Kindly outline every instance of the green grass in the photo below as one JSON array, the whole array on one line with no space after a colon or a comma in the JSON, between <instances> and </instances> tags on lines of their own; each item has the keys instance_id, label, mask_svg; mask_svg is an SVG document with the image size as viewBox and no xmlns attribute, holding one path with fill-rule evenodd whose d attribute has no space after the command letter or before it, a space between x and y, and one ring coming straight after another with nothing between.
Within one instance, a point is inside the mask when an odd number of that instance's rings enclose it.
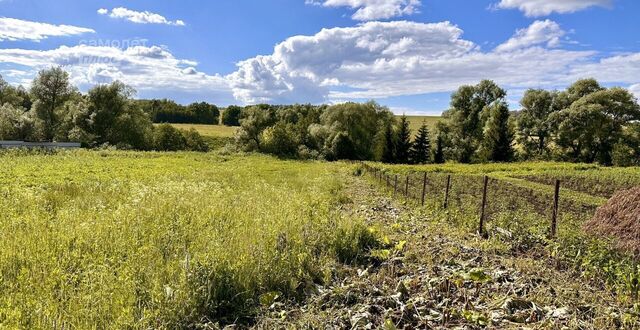
<instances>
[{"instance_id":1,"label":"green grass","mask_svg":"<svg viewBox=\"0 0 640 330\"><path fill-rule=\"evenodd\" d=\"M0 297L0 328L191 328L208 321L241 322L251 316L258 303L275 294L291 298L298 297L316 282L325 282L328 269L339 259L346 261L360 254L371 239L361 220L348 217L338 211L342 196L342 183L350 165L309 162L280 161L266 156L224 156L215 154L81 151L44 155L22 152L0 153Z\"/></svg>"},{"instance_id":2,"label":"green grass","mask_svg":"<svg viewBox=\"0 0 640 330\"><path fill-rule=\"evenodd\" d=\"M410 123L410 128L413 134L415 134L421 126L423 122L427 122L426 123L432 132L436 125L441 119L442 118L439 116L407 116Z\"/></svg>"},{"instance_id":3,"label":"green grass","mask_svg":"<svg viewBox=\"0 0 640 330\"><path fill-rule=\"evenodd\" d=\"M221 125L215 125L193 124L172 124L172 126L182 129L188 130L192 128L205 137L221 137L226 138L233 137L238 128L239 127L233 127Z\"/></svg>"}]
</instances>

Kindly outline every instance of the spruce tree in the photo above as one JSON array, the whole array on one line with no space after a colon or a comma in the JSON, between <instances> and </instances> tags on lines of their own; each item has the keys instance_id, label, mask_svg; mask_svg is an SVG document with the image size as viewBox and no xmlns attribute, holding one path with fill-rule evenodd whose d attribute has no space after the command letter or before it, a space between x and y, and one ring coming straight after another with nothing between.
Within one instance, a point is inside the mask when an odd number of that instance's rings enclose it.
<instances>
[{"instance_id":1,"label":"spruce tree","mask_svg":"<svg viewBox=\"0 0 640 330\"><path fill-rule=\"evenodd\" d=\"M427 126L424 121L419 129L414 142L412 146L411 153L411 159L413 163L418 164L427 164L430 160L430 149L431 147L430 142L429 131Z\"/></svg>"},{"instance_id":2,"label":"spruce tree","mask_svg":"<svg viewBox=\"0 0 640 330\"><path fill-rule=\"evenodd\" d=\"M392 124L388 123L385 129L384 142L384 151L382 155L382 162L387 163L394 163L396 159L395 156L396 155L395 150L395 138L393 129Z\"/></svg>"},{"instance_id":3,"label":"spruce tree","mask_svg":"<svg viewBox=\"0 0 640 330\"><path fill-rule=\"evenodd\" d=\"M434 163L438 164L442 164L445 163L444 150L444 139L442 135L442 133L438 133L436 137L434 155L433 159Z\"/></svg>"},{"instance_id":4,"label":"spruce tree","mask_svg":"<svg viewBox=\"0 0 640 330\"><path fill-rule=\"evenodd\" d=\"M497 102L489 108L489 118L486 124L484 135L484 147L487 160L498 162L504 162L512 160L514 154L513 145L512 147L514 136L513 129L509 122L510 113L507 104L504 102Z\"/></svg>"},{"instance_id":5,"label":"spruce tree","mask_svg":"<svg viewBox=\"0 0 640 330\"><path fill-rule=\"evenodd\" d=\"M396 162L404 164L409 163L410 157L411 145L412 147L411 138L411 131L409 127L409 122L406 116L404 114L401 118L400 124L397 136L396 151Z\"/></svg>"}]
</instances>

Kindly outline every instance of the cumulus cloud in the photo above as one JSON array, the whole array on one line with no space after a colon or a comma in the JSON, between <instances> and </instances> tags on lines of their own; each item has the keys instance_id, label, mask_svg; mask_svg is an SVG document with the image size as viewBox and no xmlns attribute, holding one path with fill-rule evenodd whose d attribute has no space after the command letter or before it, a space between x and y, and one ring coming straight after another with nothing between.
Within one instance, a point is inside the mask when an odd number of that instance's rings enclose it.
<instances>
[{"instance_id":1,"label":"cumulus cloud","mask_svg":"<svg viewBox=\"0 0 640 330\"><path fill-rule=\"evenodd\" d=\"M640 53L605 57L594 51L585 50L575 51L556 48L564 33L557 23L550 21L535 22L527 28L517 31L513 37L492 51L484 51L476 44L462 38L463 30L448 22L426 24L413 22L396 21L392 22L369 22L354 27L325 29L314 35L292 37L275 46L272 55L262 55L239 62L237 71L227 76L236 98L247 103L270 102L278 103L303 102L332 102L336 100L365 99L452 91L461 85L476 83L482 79L492 79L511 90L519 90L531 87L560 88L579 78L594 77L605 83L635 84L640 73Z\"/></svg>"},{"instance_id":2,"label":"cumulus cloud","mask_svg":"<svg viewBox=\"0 0 640 330\"><path fill-rule=\"evenodd\" d=\"M527 15L525 16L534 17L550 15L552 13L571 13L595 6L607 7L611 5L612 0L501 0L496 6L497 8L506 9L518 9Z\"/></svg>"},{"instance_id":3,"label":"cumulus cloud","mask_svg":"<svg viewBox=\"0 0 640 330\"><path fill-rule=\"evenodd\" d=\"M29 21L12 18L0 17L0 41L9 40L9 41L26 40L39 42L49 37L68 36L78 35L86 33L95 33L93 29L67 25L56 25L38 22Z\"/></svg>"},{"instance_id":4,"label":"cumulus cloud","mask_svg":"<svg viewBox=\"0 0 640 330\"><path fill-rule=\"evenodd\" d=\"M421 5L421 0L305 0L307 4L321 5L327 7L348 7L358 10L352 15L352 19L360 21L367 21L392 18L417 13L418 9Z\"/></svg>"},{"instance_id":5,"label":"cumulus cloud","mask_svg":"<svg viewBox=\"0 0 640 330\"><path fill-rule=\"evenodd\" d=\"M64 46L50 50L0 49L0 62L17 65L28 68L32 79L34 73L41 69L53 66L61 66L70 73L71 81L82 89L86 89L96 84L109 83L116 80L120 80L142 91L166 91L205 95L227 101L231 99L231 93L225 79L218 75L209 75L197 70L193 61L175 58L168 50L155 46L147 47L139 46L122 49L114 47L81 45L70 47ZM27 78L23 77L22 82Z\"/></svg>"},{"instance_id":6,"label":"cumulus cloud","mask_svg":"<svg viewBox=\"0 0 640 330\"><path fill-rule=\"evenodd\" d=\"M545 45L548 47L555 47L559 46L562 37L566 34L564 30L562 30L559 24L550 20L543 21L536 21L527 28L517 30L514 36L507 41L496 48L497 51L511 51L536 45Z\"/></svg>"},{"instance_id":7,"label":"cumulus cloud","mask_svg":"<svg viewBox=\"0 0 640 330\"><path fill-rule=\"evenodd\" d=\"M640 99L640 82L639 84L635 84L630 86L629 89L630 92L634 94L636 98Z\"/></svg>"},{"instance_id":8,"label":"cumulus cloud","mask_svg":"<svg viewBox=\"0 0 640 330\"><path fill-rule=\"evenodd\" d=\"M122 7L112 8L111 12L105 8L100 8L97 12L102 15L107 15L112 18L123 19L134 23L143 24L159 24L179 26L183 26L185 25L184 21L180 20L171 21L161 15L147 11L143 11L141 12L132 10Z\"/></svg>"}]
</instances>

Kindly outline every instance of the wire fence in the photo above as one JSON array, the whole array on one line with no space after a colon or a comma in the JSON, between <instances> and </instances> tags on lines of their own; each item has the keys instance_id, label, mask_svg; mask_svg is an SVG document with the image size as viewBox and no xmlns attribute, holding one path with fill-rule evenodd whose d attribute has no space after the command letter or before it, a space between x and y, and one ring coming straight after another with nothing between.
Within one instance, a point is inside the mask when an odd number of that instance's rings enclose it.
<instances>
[{"instance_id":1,"label":"wire fence","mask_svg":"<svg viewBox=\"0 0 640 330\"><path fill-rule=\"evenodd\" d=\"M562 198L561 181L556 179L553 189L535 189L519 185L509 181L482 175L441 173L437 172L412 172L404 174L396 173L364 163L362 163L364 170L376 183L389 191L394 198L399 198L423 206L428 205L466 214L467 218L475 219L475 223L468 223L477 233L487 236L487 225L504 229L518 230L524 227L543 234L550 238L556 238L558 231L559 222L565 220L561 225L573 227L579 226L582 220L594 213L597 206L587 203L582 203L570 198Z\"/></svg>"}]
</instances>

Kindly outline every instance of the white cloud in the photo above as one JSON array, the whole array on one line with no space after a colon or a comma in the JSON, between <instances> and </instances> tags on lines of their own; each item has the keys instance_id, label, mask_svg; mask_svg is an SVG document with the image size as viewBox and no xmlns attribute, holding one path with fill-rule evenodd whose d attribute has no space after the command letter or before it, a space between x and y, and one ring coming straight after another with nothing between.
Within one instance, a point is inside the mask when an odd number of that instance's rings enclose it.
<instances>
[{"instance_id":1,"label":"white cloud","mask_svg":"<svg viewBox=\"0 0 640 330\"><path fill-rule=\"evenodd\" d=\"M558 23L550 20L543 21L536 21L527 28L517 30L514 36L507 41L496 48L497 51L511 51L536 45L545 45L548 47L555 47L559 46L561 39L565 34Z\"/></svg>"},{"instance_id":2,"label":"white cloud","mask_svg":"<svg viewBox=\"0 0 640 330\"><path fill-rule=\"evenodd\" d=\"M109 83L115 80L120 80L132 86L140 91L148 91L170 93L179 93L196 95L200 98L204 95L217 100L231 101L231 92L225 79L218 75L209 75L198 71L194 66L198 64L188 60L177 59L168 51L156 46L149 47L139 46L122 49L113 47L80 45L71 47L64 46L50 50L0 49L0 62L17 65L29 68L30 78L39 70L53 66L61 66L70 73L72 83L85 90L96 84ZM24 82L27 77L23 77L19 82Z\"/></svg>"},{"instance_id":3,"label":"white cloud","mask_svg":"<svg viewBox=\"0 0 640 330\"><path fill-rule=\"evenodd\" d=\"M640 83L638 84L632 85L628 88L630 92L634 94L636 97L636 98L640 99Z\"/></svg>"},{"instance_id":4,"label":"white cloud","mask_svg":"<svg viewBox=\"0 0 640 330\"><path fill-rule=\"evenodd\" d=\"M607 7L611 5L612 0L501 0L496 6L497 8L508 9L518 9L527 15L525 16L534 17L550 15L552 13L571 13L595 6Z\"/></svg>"},{"instance_id":5,"label":"white cloud","mask_svg":"<svg viewBox=\"0 0 640 330\"><path fill-rule=\"evenodd\" d=\"M559 39L564 33L556 23L551 21L534 22L530 27L517 31L513 37L494 50L484 51L477 45L462 38L462 30L448 22L430 24L400 21L390 22L368 22L355 27L324 29L313 36L294 36L275 46L273 54L259 56L239 62L237 71L227 76L236 98L247 103L269 102L280 103L303 102L333 102L340 100L366 99L453 91L461 85L476 83L482 79L492 79L510 90L520 90L531 87L561 88L580 78L595 77L604 83L635 84L640 74L640 53L605 57L592 50L573 51L557 48Z\"/></svg>"},{"instance_id":6,"label":"white cloud","mask_svg":"<svg viewBox=\"0 0 640 330\"><path fill-rule=\"evenodd\" d=\"M23 40L27 40L39 42L49 37L66 36L78 35L86 33L95 33L95 31L91 29L67 25L56 25L38 22L29 21L12 18L0 17L0 41L8 40L10 41Z\"/></svg>"},{"instance_id":7,"label":"white cloud","mask_svg":"<svg viewBox=\"0 0 640 330\"><path fill-rule=\"evenodd\" d=\"M349 7L357 10L352 16L353 20L367 21L392 18L417 13L418 9L421 5L421 0L305 0L307 4L321 5L327 7Z\"/></svg>"},{"instance_id":8,"label":"white cloud","mask_svg":"<svg viewBox=\"0 0 640 330\"><path fill-rule=\"evenodd\" d=\"M98 9L98 13L102 15L108 15L112 18L124 19L131 22L141 24L161 24L179 26L183 26L185 25L184 21L180 20L171 21L161 15L147 11L140 12L132 10L122 7L112 8L110 14L108 9L102 8Z\"/></svg>"}]
</instances>

